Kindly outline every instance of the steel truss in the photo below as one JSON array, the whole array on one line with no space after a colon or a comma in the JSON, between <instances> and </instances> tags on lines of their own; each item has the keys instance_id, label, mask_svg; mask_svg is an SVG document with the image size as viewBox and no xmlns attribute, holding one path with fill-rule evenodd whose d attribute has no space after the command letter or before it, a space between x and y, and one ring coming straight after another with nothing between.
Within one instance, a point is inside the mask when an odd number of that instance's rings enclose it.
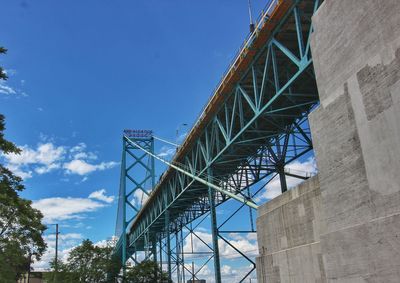
<instances>
[{"instance_id":1,"label":"steel truss","mask_svg":"<svg viewBox=\"0 0 400 283\"><path fill-rule=\"evenodd\" d=\"M248 68L239 74L237 82L230 92L224 94L217 111L209 112L205 126L200 128L196 125L192 130L196 133L196 140L190 144L185 143L173 160L173 164L232 193L250 200L264 187L263 179L270 180L274 175L279 176L282 192L287 191L286 176L304 178L308 177L286 169L287 164L311 151L312 145L307 115L319 102L310 49L310 36L312 32L311 18L319 5L319 0L294 0L277 1L277 6L284 5L289 7L276 25L269 38L261 48L254 49L250 44L246 53L254 55ZM195 233L190 225L209 214L211 221L212 243L209 248L212 254L208 261L213 260L214 264L215 283L221 282L220 258L219 253L218 238L230 245L222 226L217 223L216 208L231 198L211 188L183 173L169 168L156 186L149 199L132 221L127 238L127 250L133 253L149 250L155 260L158 253L161 266L166 268L170 278L184 279L186 273L196 277L196 273L185 266L185 254L181 246L187 235ZM235 247L231 247L254 265L242 281L255 269L254 261ZM254 42L263 34L261 30L256 29L251 38ZM254 193L255 184L262 184ZM255 232L253 227L248 232ZM171 245L175 238L175 246Z\"/></svg>"},{"instance_id":2,"label":"steel truss","mask_svg":"<svg viewBox=\"0 0 400 283\"><path fill-rule=\"evenodd\" d=\"M120 186L116 233L119 239L116 245L117 251L120 255L124 273L125 273L126 263L129 259L137 263L136 249L128 246L126 234L127 229L142 207L144 199L148 197L155 185L155 161L153 157L143 152L139 147L134 145L123 138L123 148L121 166ZM131 140L141 147L144 148L150 152L154 152L154 140L150 131L146 131L146 134L134 134L130 136ZM155 239L145 232L144 237L145 246L144 244L145 258L155 254ZM135 194L141 196L141 202L139 203ZM152 257L156 260L155 256Z\"/></svg>"}]
</instances>

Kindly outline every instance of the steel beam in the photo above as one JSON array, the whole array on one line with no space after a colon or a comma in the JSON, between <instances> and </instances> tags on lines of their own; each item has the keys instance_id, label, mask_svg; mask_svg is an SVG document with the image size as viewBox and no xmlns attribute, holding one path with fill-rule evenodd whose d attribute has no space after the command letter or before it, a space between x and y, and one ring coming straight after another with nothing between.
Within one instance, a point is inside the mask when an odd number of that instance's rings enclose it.
<instances>
[{"instance_id":1,"label":"steel beam","mask_svg":"<svg viewBox=\"0 0 400 283\"><path fill-rule=\"evenodd\" d=\"M222 283L221 279L220 258L219 254L218 237L218 229L216 216L215 199L215 191L210 186L208 189L209 202L210 206L211 226L212 238L213 250L214 272L215 279L215 283ZM208 180L211 184L212 180L212 172L211 168L208 168Z\"/></svg>"}]
</instances>

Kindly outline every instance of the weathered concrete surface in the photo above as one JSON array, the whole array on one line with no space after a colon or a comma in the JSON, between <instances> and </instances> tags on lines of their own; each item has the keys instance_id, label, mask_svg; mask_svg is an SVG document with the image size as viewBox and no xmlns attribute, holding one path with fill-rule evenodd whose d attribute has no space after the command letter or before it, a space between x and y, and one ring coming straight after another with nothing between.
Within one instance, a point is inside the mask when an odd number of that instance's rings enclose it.
<instances>
[{"instance_id":1,"label":"weathered concrete surface","mask_svg":"<svg viewBox=\"0 0 400 283\"><path fill-rule=\"evenodd\" d=\"M314 32L311 47L321 103L320 107L309 116L319 172L321 196L321 227L324 227L320 237L321 250L328 282L400 282L400 0L325 0L313 19Z\"/></svg>"},{"instance_id":2,"label":"weathered concrete surface","mask_svg":"<svg viewBox=\"0 0 400 283\"><path fill-rule=\"evenodd\" d=\"M259 215L257 220L258 242L260 255L257 259L257 268L258 282L325 282L325 274L320 247L320 194L318 177L313 177L260 207L258 211Z\"/></svg>"}]
</instances>

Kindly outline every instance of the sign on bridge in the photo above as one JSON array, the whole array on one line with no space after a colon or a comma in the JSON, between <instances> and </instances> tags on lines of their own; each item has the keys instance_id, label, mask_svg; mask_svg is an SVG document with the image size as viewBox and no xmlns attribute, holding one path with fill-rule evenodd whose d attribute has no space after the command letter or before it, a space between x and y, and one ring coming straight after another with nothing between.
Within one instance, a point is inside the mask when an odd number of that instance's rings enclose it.
<instances>
[{"instance_id":1,"label":"sign on bridge","mask_svg":"<svg viewBox=\"0 0 400 283\"><path fill-rule=\"evenodd\" d=\"M123 132L126 137L133 138L147 138L152 136L153 132L152 130L139 130L125 129L124 132Z\"/></svg>"}]
</instances>

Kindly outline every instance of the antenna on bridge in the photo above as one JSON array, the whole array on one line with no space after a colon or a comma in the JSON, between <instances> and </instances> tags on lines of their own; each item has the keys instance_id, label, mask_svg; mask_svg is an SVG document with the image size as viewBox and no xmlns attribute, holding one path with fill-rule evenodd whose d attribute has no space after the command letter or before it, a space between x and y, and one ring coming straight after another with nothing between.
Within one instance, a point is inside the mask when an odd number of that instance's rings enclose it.
<instances>
[{"instance_id":1,"label":"antenna on bridge","mask_svg":"<svg viewBox=\"0 0 400 283\"><path fill-rule=\"evenodd\" d=\"M250 30L250 33L253 33L255 29L255 24L254 26L252 14L251 0L248 0L248 6L249 16L250 22L249 26Z\"/></svg>"}]
</instances>

